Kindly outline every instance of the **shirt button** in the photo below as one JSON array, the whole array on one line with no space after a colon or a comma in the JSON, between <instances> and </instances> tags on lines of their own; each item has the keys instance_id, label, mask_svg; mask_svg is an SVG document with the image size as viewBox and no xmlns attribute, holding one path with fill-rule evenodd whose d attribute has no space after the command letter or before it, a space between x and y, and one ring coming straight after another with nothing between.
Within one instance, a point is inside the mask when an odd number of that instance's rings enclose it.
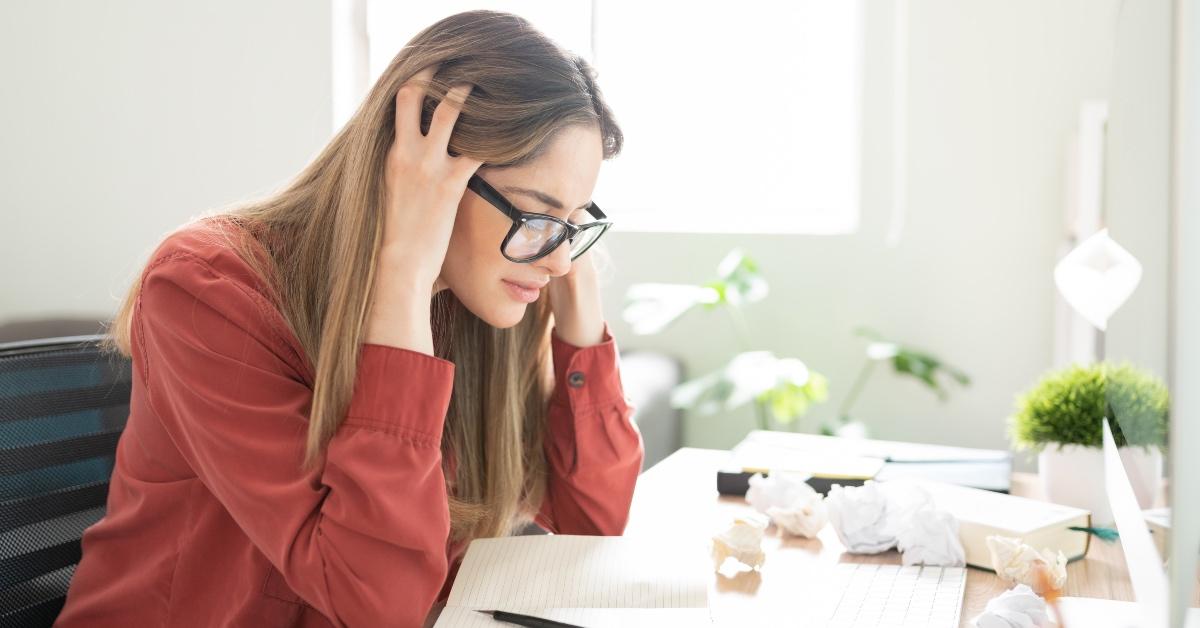
<instances>
[{"instance_id":1,"label":"shirt button","mask_svg":"<svg viewBox=\"0 0 1200 628\"><path fill-rule=\"evenodd\" d=\"M584 373L577 371L574 372L570 373L568 380L570 386L575 388L579 388L583 386L585 379Z\"/></svg>"}]
</instances>

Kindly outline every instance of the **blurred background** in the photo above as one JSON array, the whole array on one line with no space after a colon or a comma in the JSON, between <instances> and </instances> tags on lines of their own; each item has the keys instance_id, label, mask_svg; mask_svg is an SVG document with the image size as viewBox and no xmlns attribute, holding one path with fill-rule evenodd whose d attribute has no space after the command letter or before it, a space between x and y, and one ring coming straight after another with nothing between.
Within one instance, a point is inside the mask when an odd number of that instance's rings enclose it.
<instances>
[{"instance_id":1,"label":"blurred background","mask_svg":"<svg viewBox=\"0 0 1200 628\"><path fill-rule=\"evenodd\" d=\"M607 318L624 356L656 355L679 367L665 387L720 372L728 376L685 388L637 399L668 423L665 446L731 447L755 427L864 434L877 438L1008 450L1017 397L1053 370L1078 360L1120 357L1158 379L1168 376L1170 228L1168 205L1170 22L1167 0L1064 0L861 0L853 2L623 3L614 0L404 3L394 0L46 2L0 3L0 51L5 97L0 104L0 233L0 341L98 331L163 234L213 208L269 193L302 168L346 121L378 74L411 36L443 16L476 7L516 12L591 62L626 136L626 152L603 166L594 199L617 224L605 238L604 300ZM1075 245L1104 228L1141 266L1140 280L1100 337L1063 300L1055 283L1055 266ZM736 355L768 351L770 360L728 369ZM739 373L749 372L750 402L735 404ZM1033 455L1017 457L1017 467L1032 468ZM766 368L771 386L755 385Z\"/></svg>"}]
</instances>

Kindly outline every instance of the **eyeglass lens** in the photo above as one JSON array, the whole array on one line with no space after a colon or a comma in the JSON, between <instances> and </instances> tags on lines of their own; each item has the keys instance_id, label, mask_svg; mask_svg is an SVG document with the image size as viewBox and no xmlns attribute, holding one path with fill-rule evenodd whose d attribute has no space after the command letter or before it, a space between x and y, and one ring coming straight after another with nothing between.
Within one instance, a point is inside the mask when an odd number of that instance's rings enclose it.
<instances>
[{"instance_id":1,"label":"eyeglass lens","mask_svg":"<svg viewBox=\"0 0 1200 628\"><path fill-rule=\"evenodd\" d=\"M532 218L525 221L509 240L505 252L510 258L525 259L535 257L556 244L557 239L563 237L563 228L561 224L550 220ZM579 232L570 243L572 260L586 250L601 234L605 229L601 227L593 227Z\"/></svg>"}]
</instances>

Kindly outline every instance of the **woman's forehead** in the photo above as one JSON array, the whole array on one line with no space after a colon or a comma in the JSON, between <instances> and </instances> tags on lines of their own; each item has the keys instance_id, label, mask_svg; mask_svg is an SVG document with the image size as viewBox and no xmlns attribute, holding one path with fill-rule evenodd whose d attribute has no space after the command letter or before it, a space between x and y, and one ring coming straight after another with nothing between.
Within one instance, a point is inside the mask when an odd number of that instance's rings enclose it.
<instances>
[{"instance_id":1,"label":"woman's forehead","mask_svg":"<svg viewBox=\"0 0 1200 628\"><path fill-rule=\"evenodd\" d=\"M518 166L482 168L491 184L514 203L520 205L534 203L543 211L548 210L571 212L587 207L590 203L602 160L601 138L598 130L581 127L573 127L560 131L544 152L535 159Z\"/></svg>"}]
</instances>

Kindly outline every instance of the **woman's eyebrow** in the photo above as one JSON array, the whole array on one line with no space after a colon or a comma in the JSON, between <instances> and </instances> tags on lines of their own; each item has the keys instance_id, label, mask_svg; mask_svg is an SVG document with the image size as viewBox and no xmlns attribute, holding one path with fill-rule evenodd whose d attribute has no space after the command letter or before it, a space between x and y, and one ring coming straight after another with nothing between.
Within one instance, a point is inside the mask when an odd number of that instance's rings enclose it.
<instances>
[{"instance_id":1,"label":"woman's eyebrow","mask_svg":"<svg viewBox=\"0 0 1200 628\"><path fill-rule=\"evenodd\" d=\"M529 196L535 198L543 203L560 210L563 209L563 203L551 196L539 191L515 186L506 186L499 189L500 191ZM584 209L593 204L589 201L575 209Z\"/></svg>"}]
</instances>

